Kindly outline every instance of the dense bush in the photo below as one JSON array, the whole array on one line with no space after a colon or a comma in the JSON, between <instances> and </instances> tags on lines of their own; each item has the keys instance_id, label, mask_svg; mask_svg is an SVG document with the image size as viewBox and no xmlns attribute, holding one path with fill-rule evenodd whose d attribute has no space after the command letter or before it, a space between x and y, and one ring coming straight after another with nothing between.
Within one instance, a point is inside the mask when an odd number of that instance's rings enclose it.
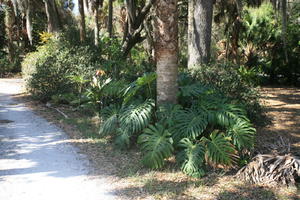
<instances>
[{"instance_id":1,"label":"dense bush","mask_svg":"<svg viewBox=\"0 0 300 200\"><path fill-rule=\"evenodd\" d=\"M99 58L96 50L88 45L75 45L71 43L62 35L59 37L50 39L47 43L37 48L37 51L27 55L22 64L22 72L27 84L28 89L33 95L42 100L49 100L52 95L61 94L67 92L76 92L77 85L72 81L70 77L79 75L86 78L91 77L99 66L97 59Z\"/></svg>"},{"instance_id":2,"label":"dense bush","mask_svg":"<svg viewBox=\"0 0 300 200\"><path fill-rule=\"evenodd\" d=\"M260 96L257 88L243 77L238 71L239 68L235 66L219 64L212 64L208 66L202 66L198 68L188 72L181 75L180 81L182 82L181 85L186 85L194 83L194 81L198 81L204 85L208 85L212 87L235 102L243 105L247 111L251 119L261 119L262 109L259 103L259 98ZM189 86L186 90L193 89Z\"/></svg>"},{"instance_id":3,"label":"dense bush","mask_svg":"<svg viewBox=\"0 0 300 200\"><path fill-rule=\"evenodd\" d=\"M275 82L276 81L295 84L300 76L300 72L299 68L300 62L299 58L300 50L299 40L300 30L300 25L298 21L299 13L299 4L291 4L291 9L289 15L289 20L288 20L286 44L287 58L286 58L284 50L284 45L282 37L282 31L281 16L278 16L271 4L272 3L263 3L259 8L246 8L243 13L243 23L245 30L241 35L240 42L243 54L243 57L246 67L250 68L255 67L261 68L263 73L268 76L271 82Z\"/></svg>"}]
</instances>

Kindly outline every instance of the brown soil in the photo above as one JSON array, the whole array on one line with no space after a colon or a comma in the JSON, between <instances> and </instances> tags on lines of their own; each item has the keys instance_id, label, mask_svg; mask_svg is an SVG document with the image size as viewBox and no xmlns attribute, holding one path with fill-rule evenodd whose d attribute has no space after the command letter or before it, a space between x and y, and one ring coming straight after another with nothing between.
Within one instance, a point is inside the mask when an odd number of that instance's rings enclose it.
<instances>
[{"instance_id":1,"label":"brown soil","mask_svg":"<svg viewBox=\"0 0 300 200\"><path fill-rule=\"evenodd\" d=\"M269 153L273 146L282 138L286 144L290 144L291 152L295 155L300 156L300 88L274 87L266 87L262 89L262 99L265 103L266 107L267 116L270 120L270 124L262 128L258 128L257 146L258 151L262 153Z\"/></svg>"}]
</instances>

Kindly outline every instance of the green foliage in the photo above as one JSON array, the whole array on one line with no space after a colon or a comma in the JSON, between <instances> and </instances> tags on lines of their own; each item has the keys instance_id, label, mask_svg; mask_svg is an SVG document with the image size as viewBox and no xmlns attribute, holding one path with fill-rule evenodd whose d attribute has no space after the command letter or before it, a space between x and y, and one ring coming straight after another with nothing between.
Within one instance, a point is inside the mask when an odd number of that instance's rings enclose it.
<instances>
[{"instance_id":1,"label":"green foliage","mask_svg":"<svg viewBox=\"0 0 300 200\"><path fill-rule=\"evenodd\" d=\"M188 74L186 76L193 80L198 81L203 85L210 86L211 89L206 89L206 93L213 93L213 92L217 95L223 95L237 103L244 105L249 116L251 120L255 120L259 121L263 118L262 113L262 108L259 103L259 98L260 96L257 88L245 81L242 76L238 73L236 68L234 66L226 65L221 65L215 64L217 65L202 66L192 71Z\"/></svg>"},{"instance_id":2,"label":"green foliage","mask_svg":"<svg viewBox=\"0 0 300 200\"><path fill-rule=\"evenodd\" d=\"M143 134L140 135L138 139L138 144L140 144L143 152L145 153L143 160L142 160L145 165L152 168L156 169L162 167L164 163L164 159L165 159L171 156L174 149L172 144L173 142L171 135L172 134L161 125L159 124L154 125L156 126L150 125L148 129L147 127L144 131Z\"/></svg>"},{"instance_id":3,"label":"green foliage","mask_svg":"<svg viewBox=\"0 0 300 200\"><path fill-rule=\"evenodd\" d=\"M149 99L144 102L145 103L139 104L138 103L120 106L114 105L105 108L101 111L101 115L104 121L101 126L99 133L102 136L111 135L116 136L115 141L122 147L129 147L129 138L136 134L141 132L150 124L152 117L154 105L154 100Z\"/></svg>"},{"instance_id":4,"label":"green foliage","mask_svg":"<svg viewBox=\"0 0 300 200\"><path fill-rule=\"evenodd\" d=\"M208 121L206 116L205 113L202 113L195 109L188 109L186 110L182 110L178 112L177 113L174 120L176 121L172 129L173 135L175 141L178 142L183 138L188 138L193 140L200 136L204 131L208 125Z\"/></svg>"},{"instance_id":5,"label":"green foliage","mask_svg":"<svg viewBox=\"0 0 300 200\"><path fill-rule=\"evenodd\" d=\"M194 143L190 140L187 138L181 139L180 146L184 149L178 154L177 158L181 164L181 170L188 175L195 177L200 177L204 175L205 173L203 169L204 165L205 152L205 148L202 143Z\"/></svg>"},{"instance_id":6,"label":"green foliage","mask_svg":"<svg viewBox=\"0 0 300 200\"><path fill-rule=\"evenodd\" d=\"M256 132L256 131L249 123L249 122L242 120L237 120L236 123L231 126L230 127L227 131L226 135L227 135L232 138L233 142L234 145L240 150L244 149L243 148L247 149L251 149L253 147L254 141L254 136Z\"/></svg>"},{"instance_id":7,"label":"green foliage","mask_svg":"<svg viewBox=\"0 0 300 200\"><path fill-rule=\"evenodd\" d=\"M226 137L223 133L220 133L216 130L210 134L210 139L203 137L202 140L205 144L207 151L207 156L210 161L215 164L220 164L231 165L235 162L236 158L234 146L230 143L230 138Z\"/></svg>"},{"instance_id":8,"label":"green foliage","mask_svg":"<svg viewBox=\"0 0 300 200\"><path fill-rule=\"evenodd\" d=\"M156 73L152 72L152 73L145 74L137 79L137 80L130 84L124 92L124 102L126 103L131 100L132 100L133 96L134 98L139 91L139 95L143 94L142 90L143 91L144 91L146 98L154 98L154 91L153 86L154 82L156 79Z\"/></svg>"},{"instance_id":9,"label":"green foliage","mask_svg":"<svg viewBox=\"0 0 300 200\"><path fill-rule=\"evenodd\" d=\"M27 89L36 97L41 100L46 101L50 99L53 95L71 92L78 92L78 83L69 77L80 77L88 80L94 74L97 67L97 51L88 46L74 46L74 44L70 44L68 40L62 36L61 37L53 38L45 44L39 47L36 52L28 54L22 63L22 71L27 85Z\"/></svg>"},{"instance_id":10,"label":"green foliage","mask_svg":"<svg viewBox=\"0 0 300 200\"><path fill-rule=\"evenodd\" d=\"M252 68L260 68L267 78L272 82L282 82L296 84L299 77L300 71L298 67L300 65L298 56L300 52L299 39L300 29L300 25L297 18L300 9L298 3L291 3L288 13L287 31L286 38L286 45L287 57L286 59L284 45L282 35L281 13L276 13L271 3L264 3L259 7L252 8L250 7L246 8L243 13L243 24L245 31L243 31L240 38L240 42L245 59L244 62L249 71Z\"/></svg>"}]
</instances>

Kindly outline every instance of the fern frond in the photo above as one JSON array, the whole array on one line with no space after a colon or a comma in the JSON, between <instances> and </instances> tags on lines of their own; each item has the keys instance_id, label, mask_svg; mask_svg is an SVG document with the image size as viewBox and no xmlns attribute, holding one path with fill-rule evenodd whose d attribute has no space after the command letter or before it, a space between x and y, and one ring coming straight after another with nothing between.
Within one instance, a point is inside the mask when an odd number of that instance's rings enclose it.
<instances>
[{"instance_id":1,"label":"fern frond","mask_svg":"<svg viewBox=\"0 0 300 200\"><path fill-rule=\"evenodd\" d=\"M174 149L173 148L173 141L171 135L162 125L156 124L156 126L151 125L143 131L145 132L139 136L138 140L138 144L142 145L141 146L142 151L145 153L144 157L142 161L144 165L148 166L148 167L156 169L162 167L164 163L164 159L169 157L171 156Z\"/></svg>"},{"instance_id":2,"label":"fern frond","mask_svg":"<svg viewBox=\"0 0 300 200\"><path fill-rule=\"evenodd\" d=\"M256 132L256 129L252 127L250 123L246 121L240 120L239 120L227 130L227 135L231 137L233 141L233 144L240 150L241 150L245 148L252 148L254 143L254 136Z\"/></svg>"},{"instance_id":3,"label":"fern frond","mask_svg":"<svg viewBox=\"0 0 300 200\"><path fill-rule=\"evenodd\" d=\"M155 105L154 100L150 99L149 99L144 102L144 103L136 105L130 105L124 109L126 110L121 114L120 119L120 127L124 129L127 129L131 134L136 133L141 131L149 125L151 118L153 109Z\"/></svg>"},{"instance_id":4,"label":"fern frond","mask_svg":"<svg viewBox=\"0 0 300 200\"><path fill-rule=\"evenodd\" d=\"M218 131L211 132L210 139L203 137L201 140L205 143L207 156L210 161L215 164L220 164L231 165L236 162L235 161L237 157L235 153L235 151L234 146L230 143L229 138L226 138L223 133L219 133Z\"/></svg>"},{"instance_id":5,"label":"fern frond","mask_svg":"<svg viewBox=\"0 0 300 200\"><path fill-rule=\"evenodd\" d=\"M179 160L182 164L181 165L181 170L188 175L195 177L200 177L204 175L205 173L202 167L203 167L204 158L205 154L205 147L200 143L195 143L195 144L190 140L187 138L185 138L180 141L180 146L183 147L183 151L180 152L178 156Z\"/></svg>"},{"instance_id":6,"label":"fern frond","mask_svg":"<svg viewBox=\"0 0 300 200\"><path fill-rule=\"evenodd\" d=\"M183 138L195 139L203 133L203 132L206 128L208 124L207 117L203 114L205 113L201 113L194 109L187 109L189 110L184 110L177 113L176 119L176 123L173 127L172 129L172 133L174 133L174 138L176 142L178 142Z\"/></svg>"}]
</instances>

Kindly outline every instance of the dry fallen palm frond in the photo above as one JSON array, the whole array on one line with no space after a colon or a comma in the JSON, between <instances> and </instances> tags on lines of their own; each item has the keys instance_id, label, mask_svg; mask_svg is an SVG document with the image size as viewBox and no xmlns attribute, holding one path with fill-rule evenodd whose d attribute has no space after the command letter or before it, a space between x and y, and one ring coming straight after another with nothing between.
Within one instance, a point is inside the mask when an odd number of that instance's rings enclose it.
<instances>
[{"instance_id":1,"label":"dry fallen palm frond","mask_svg":"<svg viewBox=\"0 0 300 200\"><path fill-rule=\"evenodd\" d=\"M300 176L300 160L297 158L289 154L281 156L279 155L264 154L260 154L255 156L249 164L240 169L236 175L236 177L242 180L255 184L257 183L271 185L285 185L289 186L291 185L295 185L295 179Z\"/></svg>"}]
</instances>

